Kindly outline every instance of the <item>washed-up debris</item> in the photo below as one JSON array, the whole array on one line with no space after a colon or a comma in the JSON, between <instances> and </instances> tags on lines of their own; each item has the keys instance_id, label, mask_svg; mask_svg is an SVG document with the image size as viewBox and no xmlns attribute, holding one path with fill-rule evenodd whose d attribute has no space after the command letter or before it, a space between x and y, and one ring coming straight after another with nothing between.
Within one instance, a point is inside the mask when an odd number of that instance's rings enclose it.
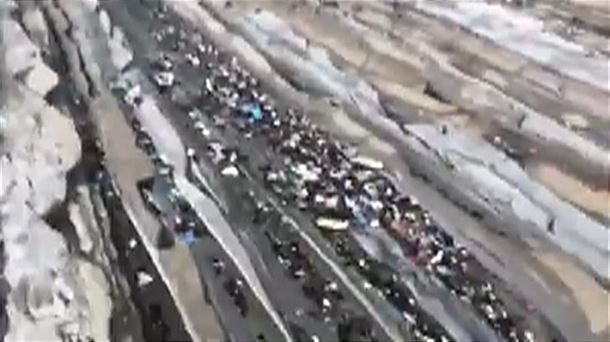
<instances>
[{"instance_id":1,"label":"washed-up debris","mask_svg":"<svg viewBox=\"0 0 610 342\"><path fill-rule=\"evenodd\" d=\"M201 122L202 114L198 109L193 109L188 112L188 117L197 122Z\"/></svg>"},{"instance_id":2,"label":"washed-up debris","mask_svg":"<svg viewBox=\"0 0 610 342\"><path fill-rule=\"evenodd\" d=\"M334 231L342 231L346 230L349 226L349 221L345 220L341 220L332 218L324 217L318 217L315 222L317 227L319 228L326 229Z\"/></svg>"},{"instance_id":3,"label":"washed-up debris","mask_svg":"<svg viewBox=\"0 0 610 342\"><path fill-rule=\"evenodd\" d=\"M128 90L123 98L125 102L126 103L131 106L138 106L142 101L141 93L141 89L140 85L135 85Z\"/></svg>"},{"instance_id":4,"label":"washed-up debris","mask_svg":"<svg viewBox=\"0 0 610 342\"><path fill-rule=\"evenodd\" d=\"M210 136L211 132L202 121L197 121L194 126L194 127L197 131L201 133L201 135L207 138Z\"/></svg>"},{"instance_id":5,"label":"washed-up debris","mask_svg":"<svg viewBox=\"0 0 610 342\"><path fill-rule=\"evenodd\" d=\"M153 80L158 87L162 89L168 88L174 85L175 79L175 77L173 73L168 71L162 71L164 72L159 72L154 74L153 76Z\"/></svg>"},{"instance_id":6,"label":"washed-up debris","mask_svg":"<svg viewBox=\"0 0 610 342\"><path fill-rule=\"evenodd\" d=\"M314 182L319 180L319 176L321 171L320 168L316 167L312 168L308 167L306 164L300 163L292 167L292 171L296 173L300 178L302 181L307 182Z\"/></svg>"},{"instance_id":7,"label":"washed-up debris","mask_svg":"<svg viewBox=\"0 0 610 342\"><path fill-rule=\"evenodd\" d=\"M589 128L589 123L584 116L577 114L564 114L561 118L565 126L578 130L584 130L588 128Z\"/></svg>"},{"instance_id":8,"label":"washed-up debris","mask_svg":"<svg viewBox=\"0 0 610 342\"><path fill-rule=\"evenodd\" d=\"M475 312L506 340L523 342L533 340L532 333L519 324L519 317L513 317L489 282L477 261L445 231L441 229L413 197L403 196L381 172L385 167L382 161L359 154L355 147L336 143L324 130L312 124L305 115L295 110L289 110L278 114L270 97L258 88L258 81L238 65L235 57L229 62L211 58L220 54L212 44L199 44L183 56L192 67L205 63L205 77L200 87L226 111L214 109L208 113L212 125L218 128L233 127L244 136L262 137L277 156L277 163L261 168L266 185L287 205L292 203L315 218L315 225L321 229L334 232L333 245L338 255L363 276L365 288L377 291L403 315L415 339L423 341L448 341L449 336L442 326L420 308L412 293L401 281L389 265L376 263L346 237L348 229L385 230L399 243L405 256L430 276L439 281L457 297L472 306ZM325 315L325 320L336 307L334 292L337 284L329 283L319 275L296 243L269 236L273 251L288 274L304 283L303 289ZM217 142L209 142L208 155L224 177L239 177L238 153ZM360 322L357 316L349 315L338 321L340 340L350 340L371 337L370 321ZM239 279L232 279L224 285L238 307L244 307L245 301ZM211 130L204 123L205 118L199 110L193 109L187 112L194 128L207 138ZM256 202L253 217L254 224L264 223L271 216L266 203ZM174 66L171 60L161 56L158 65L153 67L155 73L170 72ZM216 258L212 265L218 274L224 269L225 264ZM170 87L175 83L172 74L171 81L155 82L159 87ZM194 239L196 229L187 229L183 235ZM174 34L177 30L171 26L163 32L165 36ZM580 124L574 120L570 120L574 127ZM442 129L447 134L451 133L446 126ZM504 145L502 140L498 140L496 145Z\"/></svg>"},{"instance_id":9,"label":"washed-up debris","mask_svg":"<svg viewBox=\"0 0 610 342\"><path fill-rule=\"evenodd\" d=\"M194 230L190 229L180 232L177 233L177 237L180 242L188 246L189 245L193 244L196 240Z\"/></svg>"},{"instance_id":10,"label":"washed-up debris","mask_svg":"<svg viewBox=\"0 0 610 342\"><path fill-rule=\"evenodd\" d=\"M221 175L234 178L239 176L239 172L238 168L234 165L230 165L228 166L227 166L221 170Z\"/></svg>"},{"instance_id":11,"label":"washed-up debris","mask_svg":"<svg viewBox=\"0 0 610 342\"><path fill-rule=\"evenodd\" d=\"M149 274L143 271L138 271L136 274L138 286L141 287L143 287L149 284L154 281L153 277Z\"/></svg>"},{"instance_id":12,"label":"washed-up debris","mask_svg":"<svg viewBox=\"0 0 610 342\"><path fill-rule=\"evenodd\" d=\"M213 82L210 78L206 77L205 80L205 89L206 89L208 94L213 94L215 91L215 87Z\"/></svg>"},{"instance_id":13,"label":"washed-up debris","mask_svg":"<svg viewBox=\"0 0 610 342\"><path fill-rule=\"evenodd\" d=\"M220 163L221 161L225 159L224 148L224 146L220 143L215 141L208 143L208 154L211 158L213 163L216 164Z\"/></svg>"},{"instance_id":14,"label":"washed-up debris","mask_svg":"<svg viewBox=\"0 0 610 342\"><path fill-rule=\"evenodd\" d=\"M173 168L171 165L167 164L157 165L157 169L156 171L159 176L164 179L171 179L173 175ZM159 159L162 160L164 159Z\"/></svg>"},{"instance_id":15,"label":"washed-up debris","mask_svg":"<svg viewBox=\"0 0 610 342\"><path fill-rule=\"evenodd\" d=\"M269 130L266 137L284 159L283 167L266 167L262 169L266 184L288 204L292 199L302 210L331 211L332 215L325 214L316 218L315 223L319 228L332 231L346 231L351 227L365 229L386 229L399 241L405 255L427 272L436 277L458 297L468 302L473 302L478 287L469 285L480 283L477 275L469 273L471 257L462 254L464 249L456 245L452 238L437 227L427 212L420 207L416 199L412 197L400 197L395 187L380 172L384 167L383 162L359 154L348 147L333 144L323 133L294 112L288 112L284 118L271 120L268 124ZM413 325L414 334L421 340L449 340L449 336L433 318L425 315L408 289L394 280L395 274L378 267L370 269L364 266L358 268L369 284L381 290L384 296L400 310L407 321ZM523 340L524 332L518 333L519 339L511 339L507 337L515 325L510 319L499 319L500 314L490 315L485 313L482 305L474 308L495 329L510 340ZM286 265L294 265L289 257L281 257L281 262ZM353 257L353 252L345 250L340 255ZM321 306L328 305L323 296L318 299ZM488 304L493 308L499 306Z\"/></svg>"},{"instance_id":16,"label":"washed-up debris","mask_svg":"<svg viewBox=\"0 0 610 342\"><path fill-rule=\"evenodd\" d=\"M159 71L163 71L167 72L172 70L174 66L173 62L169 56L163 54L156 59L151 63L151 66L155 69Z\"/></svg>"},{"instance_id":17,"label":"washed-up debris","mask_svg":"<svg viewBox=\"0 0 610 342\"><path fill-rule=\"evenodd\" d=\"M214 126L221 129L225 127L226 127L226 119L219 116L214 116L213 119Z\"/></svg>"},{"instance_id":18,"label":"washed-up debris","mask_svg":"<svg viewBox=\"0 0 610 342\"><path fill-rule=\"evenodd\" d=\"M185 56L185 58L191 66L198 67L200 66L200 59L195 55L191 53L187 53Z\"/></svg>"},{"instance_id":19,"label":"washed-up debris","mask_svg":"<svg viewBox=\"0 0 610 342\"><path fill-rule=\"evenodd\" d=\"M240 111L244 114L246 114L251 120L256 121L261 120L263 117L263 112L259 105L251 103L247 103L249 104L245 104L240 107Z\"/></svg>"},{"instance_id":20,"label":"washed-up debris","mask_svg":"<svg viewBox=\"0 0 610 342\"><path fill-rule=\"evenodd\" d=\"M217 258L213 258L212 263L212 267L213 267L216 274L218 275L222 273L226 267L224 262L221 260Z\"/></svg>"},{"instance_id":21,"label":"washed-up debris","mask_svg":"<svg viewBox=\"0 0 610 342\"><path fill-rule=\"evenodd\" d=\"M382 170L383 168L383 164L381 161L371 158L363 156L357 156L351 159L352 163L353 163L362 167L367 168L374 170Z\"/></svg>"},{"instance_id":22,"label":"washed-up debris","mask_svg":"<svg viewBox=\"0 0 610 342\"><path fill-rule=\"evenodd\" d=\"M117 91L125 93L135 86L132 80L126 77L118 77L110 83L110 89L114 91Z\"/></svg>"},{"instance_id":23,"label":"washed-up debris","mask_svg":"<svg viewBox=\"0 0 610 342\"><path fill-rule=\"evenodd\" d=\"M188 147L186 153L187 157L192 158L195 156L196 152L194 148Z\"/></svg>"}]
</instances>

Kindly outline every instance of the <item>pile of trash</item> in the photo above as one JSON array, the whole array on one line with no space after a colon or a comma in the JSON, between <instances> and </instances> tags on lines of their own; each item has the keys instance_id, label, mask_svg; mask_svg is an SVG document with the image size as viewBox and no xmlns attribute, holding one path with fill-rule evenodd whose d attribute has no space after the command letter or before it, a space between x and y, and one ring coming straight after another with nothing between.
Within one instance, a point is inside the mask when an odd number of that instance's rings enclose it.
<instances>
[{"instance_id":1,"label":"pile of trash","mask_svg":"<svg viewBox=\"0 0 610 342\"><path fill-rule=\"evenodd\" d=\"M445 286L457 297L468 304L501 336L510 341L534 341L533 333L512 317L486 278L490 276L470 254L434 222L427 211L420 207L415 198L401 195L393 184L383 174L384 164L379 161L357 153L354 149L335 141L322 129L311 123L308 118L292 109L281 115L277 112L270 97L256 89L257 82L233 61L227 65L216 66L208 64L210 74L206 80L206 95L216 98L220 103L231 108L235 116L223 121L225 125L229 123L252 136L263 137L278 157L280 165L267 165L261 168L265 184L281 199L284 205L294 203L303 211L313 214L315 225L325 231L338 231L384 229L400 243L406 256ZM425 324L419 325L416 319L422 315L412 295L403 295L405 299L389 299L394 303L402 301L411 303L400 308L411 307L413 323L415 335L440 340L449 338L440 326L436 329L431 329ZM410 291L405 290L388 290L390 295L399 297ZM375 285L391 288L386 280ZM366 265L356 268L366 274Z\"/></svg>"},{"instance_id":2,"label":"pile of trash","mask_svg":"<svg viewBox=\"0 0 610 342\"><path fill-rule=\"evenodd\" d=\"M208 142L207 155L218 168L221 176L234 178L241 176L239 151L235 148L229 148L217 141L209 140L213 128L206 123L207 118L219 132L230 126L241 132L246 139L263 140L273 153L274 160L259 169L266 186L281 199L283 205L295 205L301 210L311 216L315 225L325 232L348 233L352 230L368 231L382 229L395 238L402 247L405 256L467 304L503 338L509 341L534 341L533 335L515 315L511 314L489 281L491 275L472 256L438 225L413 197L401 195L395 186L383 173L383 163L370 157L358 154L355 149L333 140L326 131L310 122L306 116L292 109L280 114L270 96L262 91L257 80L238 64L235 58L228 58L211 44L199 43L197 48L184 54L184 60L192 66L205 69L201 95L208 102L215 102L221 109L201 111L195 107L187 112L194 126ZM440 324L419 307L413 294L398 278L396 272L386 265L367 257L357 256L354 260L356 270L374 286L381 290L388 301L398 308L408 322L412 335L423 341L446 341L452 339ZM162 55L153 65L153 80L162 91L175 86L174 74L163 76L172 70L174 62ZM293 276L298 277L308 271L308 266L295 261L298 249L282 246L275 247ZM180 28L161 35L159 41L168 35L178 36L175 53L187 48ZM328 306L328 297L319 303ZM347 249L344 254L352 253Z\"/></svg>"},{"instance_id":3,"label":"pile of trash","mask_svg":"<svg viewBox=\"0 0 610 342\"><path fill-rule=\"evenodd\" d=\"M265 180L272 191L289 203L296 203L301 209L314 214L316 226L322 229L335 231L384 229L394 237L403 248L403 253L428 273L435 277L456 296L473 307L475 311L500 335L509 341L534 341L533 334L508 313L508 309L496 295L492 286L485 278L489 276L479 263L449 235L436 224L427 211L420 207L416 199L408 196L401 196L393 184L382 174L383 164L373 159L357 155L342 145L331 141L323 131L308 123L305 117L289 111L286 116L282 117L276 131L266 133L272 145L284 161L280 168L268 167L264 168Z\"/></svg>"},{"instance_id":4,"label":"pile of trash","mask_svg":"<svg viewBox=\"0 0 610 342\"><path fill-rule=\"evenodd\" d=\"M221 131L230 126L236 128L247 139L262 137L272 148L273 154L279 157L278 165L265 165L260 169L266 186L276 194L284 206L294 203L303 211L313 214L316 226L327 231L345 232L350 229L374 229L380 227L379 214L383 206L381 201L365 195L376 193L371 184L361 188L365 181L379 176L384 166L381 162L356 153L352 148L333 141L326 132L312 124L306 117L293 110L288 110L286 114L280 115L269 95L257 89L258 82L232 60L227 63L206 63L205 103L216 102L213 110L204 110L215 128ZM450 341L451 337L439 323L417 306L413 295L406 286L398 281L379 281L377 269L367 270L363 265L356 269L375 286L383 290L389 301L409 317L412 336L418 336L423 340ZM340 292L334 292L299 251L298 244L268 236L280 261L294 278L304 278L304 291L319 307L323 315L334 309L342 297ZM202 133L208 141L206 155L224 177L239 177L242 158L237 147L228 147ZM188 115L194 126L208 129L202 111L193 108ZM392 185L381 194L389 198L397 193ZM267 209L263 206L259 209L261 214ZM217 107L229 108L228 112ZM366 259L368 265L374 261ZM255 220L261 221L259 214Z\"/></svg>"}]
</instances>

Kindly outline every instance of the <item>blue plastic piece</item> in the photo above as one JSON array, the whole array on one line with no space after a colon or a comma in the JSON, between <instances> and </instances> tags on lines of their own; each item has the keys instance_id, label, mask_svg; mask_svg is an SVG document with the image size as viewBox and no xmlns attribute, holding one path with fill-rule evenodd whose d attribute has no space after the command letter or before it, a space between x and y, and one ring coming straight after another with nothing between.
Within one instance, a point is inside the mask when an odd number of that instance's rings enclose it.
<instances>
[{"instance_id":1,"label":"blue plastic piece","mask_svg":"<svg viewBox=\"0 0 610 342\"><path fill-rule=\"evenodd\" d=\"M251 103L249 103L241 106L241 111L249 116L253 121L257 121L262 119L263 115L263 112L259 105Z\"/></svg>"},{"instance_id":2,"label":"blue plastic piece","mask_svg":"<svg viewBox=\"0 0 610 342\"><path fill-rule=\"evenodd\" d=\"M352 214L353 214L353 222L358 228L365 229L368 227L368 223L366 218L364 214L361 210L354 210Z\"/></svg>"},{"instance_id":3,"label":"blue plastic piece","mask_svg":"<svg viewBox=\"0 0 610 342\"><path fill-rule=\"evenodd\" d=\"M188 231L178 233L177 236L179 240L183 243L187 245L190 245L194 243L196 239L195 238L194 232L192 230L188 230Z\"/></svg>"}]
</instances>

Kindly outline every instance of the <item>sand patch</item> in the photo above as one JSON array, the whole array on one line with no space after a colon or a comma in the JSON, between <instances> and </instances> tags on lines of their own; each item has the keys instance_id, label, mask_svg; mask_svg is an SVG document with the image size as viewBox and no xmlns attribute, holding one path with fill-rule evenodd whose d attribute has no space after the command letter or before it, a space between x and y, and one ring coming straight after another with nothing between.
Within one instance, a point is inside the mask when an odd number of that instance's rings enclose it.
<instances>
[{"instance_id":1,"label":"sand patch","mask_svg":"<svg viewBox=\"0 0 610 342\"><path fill-rule=\"evenodd\" d=\"M378 12L365 9L354 14L355 18L373 27L386 31L390 31L392 28L392 20L387 16L383 14Z\"/></svg>"},{"instance_id":2,"label":"sand patch","mask_svg":"<svg viewBox=\"0 0 610 342\"><path fill-rule=\"evenodd\" d=\"M574 298L579 304L580 308L587 317L591 331L597 334L601 333L610 326L609 311L610 313L610 297L608 292L600 286L597 282L565 256L560 254L548 252L537 252L534 255L540 262L553 271L564 283L568 287L573 291Z\"/></svg>"},{"instance_id":3,"label":"sand patch","mask_svg":"<svg viewBox=\"0 0 610 342\"><path fill-rule=\"evenodd\" d=\"M443 103L431 97L424 94L418 89L411 87L406 87L400 84L384 80L380 78L376 78L373 83L384 93L403 100L406 102L430 111L437 113L447 113L456 111L456 107L452 105Z\"/></svg>"},{"instance_id":4,"label":"sand patch","mask_svg":"<svg viewBox=\"0 0 610 342\"><path fill-rule=\"evenodd\" d=\"M337 26L322 22L319 16L306 12L291 13L289 14L278 11L271 8L271 10L279 17L289 22L295 31L313 41L326 47L331 47L330 50L343 58L349 63L355 66L359 66L363 64L367 57L367 53L363 48L361 42Z\"/></svg>"},{"instance_id":5,"label":"sand patch","mask_svg":"<svg viewBox=\"0 0 610 342\"><path fill-rule=\"evenodd\" d=\"M544 163L533 166L531 170L539 181L561 197L580 207L603 216L604 217L610 219L610 193L606 190L593 190L581 181L567 174L550 164Z\"/></svg>"},{"instance_id":6,"label":"sand patch","mask_svg":"<svg viewBox=\"0 0 610 342\"><path fill-rule=\"evenodd\" d=\"M334 18L322 15L316 15L308 11L288 12L271 6L269 10L290 24L295 31L312 42L321 45L340 58L355 68L361 68L368 73L372 73L401 84L410 86L422 83L423 79L419 72L414 65L418 63L413 55L405 55L403 51L399 51L390 45L377 42L373 44L365 37L360 36L349 30L344 26L332 21ZM378 15L374 12L367 11L372 15Z\"/></svg>"}]
</instances>

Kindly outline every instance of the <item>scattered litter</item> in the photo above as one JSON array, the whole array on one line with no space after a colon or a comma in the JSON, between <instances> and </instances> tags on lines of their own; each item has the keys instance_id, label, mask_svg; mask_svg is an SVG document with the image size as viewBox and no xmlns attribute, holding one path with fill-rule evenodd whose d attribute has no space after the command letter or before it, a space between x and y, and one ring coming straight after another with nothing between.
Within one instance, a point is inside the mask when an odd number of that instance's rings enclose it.
<instances>
[{"instance_id":1,"label":"scattered litter","mask_svg":"<svg viewBox=\"0 0 610 342\"><path fill-rule=\"evenodd\" d=\"M194 54L188 53L185 56L186 59L189 63L190 64L195 67L199 67L200 65L200 59L196 56Z\"/></svg>"},{"instance_id":2,"label":"scattered litter","mask_svg":"<svg viewBox=\"0 0 610 342\"><path fill-rule=\"evenodd\" d=\"M214 91L214 86L210 78L206 78L205 81L205 87L206 89L209 93L213 93Z\"/></svg>"},{"instance_id":3,"label":"scattered litter","mask_svg":"<svg viewBox=\"0 0 610 342\"><path fill-rule=\"evenodd\" d=\"M262 110L259 105L250 103L242 105L240 109L242 113L247 114L251 120L256 121L260 120L263 118L263 114Z\"/></svg>"},{"instance_id":4,"label":"scattered litter","mask_svg":"<svg viewBox=\"0 0 610 342\"><path fill-rule=\"evenodd\" d=\"M306 164L298 164L297 166L293 167L293 171L304 181L309 182L314 182L319 180L319 173L314 170L309 168Z\"/></svg>"},{"instance_id":5,"label":"scattered litter","mask_svg":"<svg viewBox=\"0 0 610 342\"><path fill-rule=\"evenodd\" d=\"M194 148L187 148L187 153L186 151L187 157L191 158L194 157L196 152Z\"/></svg>"},{"instance_id":6,"label":"scattered litter","mask_svg":"<svg viewBox=\"0 0 610 342\"><path fill-rule=\"evenodd\" d=\"M323 217L318 217L315 222L317 227L330 230L339 231L347 230L349 226L349 222L346 220L340 220L331 218Z\"/></svg>"},{"instance_id":7,"label":"scattered litter","mask_svg":"<svg viewBox=\"0 0 610 342\"><path fill-rule=\"evenodd\" d=\"M210 136L211 132L205 125L203 122L199 121L197 121L194 126L194 128L202 134L206 138Z\"/></svg>"},{"instance_id":8,"label":"scattered litter","mask_svg":"<svg viewBox=\"0 0 610 342\"><path fill-rule=\"evenodd\" d=\"M485 283L479 275L473 275L466 271L473 259L463 248L456 246L451 237L437 226L425 210L411 197L398 197L398 191L379 171L385 167L382 161L358 154L356 147L334 143L323 128L313 125L306 116L292 109L278 115L271 98L257 87L258 81L238 66L235 59L230 62L217 62L205 57L206 77L201 89L224 108L210 113L211 125L221 128L228 127L236 128L244 137L263 136L282 158L283 164L278 166L273 162L261 169L267 185L285 204L294 203L304 211L318 215L314 222L318 228L336 232L333 236L350 236L341 232L352 228L360 231L384 228L399 244L407 258L437 279L459 298L469 303L477 302L475 311L493 327L504 335L506 331L517 331L520 337L529 332L514 325L506 310L489 283ZM364 278L363 288L374 289L395 305L412 327L416 338L423 341L447 341L445 333L430 320L420 317L414 308L417 304L411 293L397 286L399 277L389 265L361 256L350 249L346 241L341 247L335 246L339 255L346 258ZM282 241L274 236L272 244L280 262L294 278L302 278L307 284L316 274L295 241ZM235 178L241 174L236 164L239 157L236 148L226 148L218 142L209 142L208 153L213 163L219 166L221 176ZM325 313L324 320L331 320L328 310L332 308L340 291L336 283L323 279L311 286L316 301ZM153 64L152 79L159 88L171 87L177 82L173 73L174 62L162 54ZM178 215L184 219L184 224L176 224L176 232L167 228L168 238L176 237L187 246L195 242L196 224L185 215ZM184 54L185 61L196 67L202 64L202 54L218 56L219 52L212 44L199 44L196 51ZM126 81L112 83L113 89L119 89L126 92L123 99L130 105L137 105L141 89ZM199 110L186 107L194 129L206 137L211 134ZM159 174L171 176L172 170L162 154L154 157ZM565 124L576 129L584 129L587 123L575 115L562 117ZM257 203L257 209L252 222L259 223L266 219L268 211L264 204ZM517 153L497 135L492 142L510 153ZM242 284L238 278L229 293L239 299ZM219 274L225 266L222 261L214 258L213 267ZM146 284L153 280L151 276L138 274L138 282ZM177 29L171 26L158 35L173 34ZM328 102L334 107L341 107L340 101L332 99ZM195 156L196 150L190 148L185 151L188 157ZM443 124L439 129L445 134L449 134L449 127ZM137 244L133 239L128 242L129 248L135 248ZM180 86L171 89L173 99L180 100L174 93ZM356 320L352 317L345 320L349 326ZM229 117L228 113L238 113L239 119ZM176 194L169 198L177 199L181 194ZM177 49L183 49L180 44L175 44ZM187 34L180 28L180 35ZM310 339L318 341L314 334Z\"/></svg>"},{"instance_id":9,"label":"scattered litter","mask_svg":"<svg viewBox=\"0 0 610 342\"><path fill-rule=\"evenodd\" d=\"M153 79L158 87L163 88L172 87L175 81L175 77L173 73L168 71L163 71L165 72L160 72L153 75Z\"/></svg>"},{"instance_id":10,"label":"scattered litter","mask_svg":"<svg viewBox=\"0 0 610 342\"><path fill-rule=\"evenodd\" d=\"M213 118L213 122L215 126L222 129L223 128L226 126L226 120L223 118L218 116L214 116Z\"/></svg>"},{"instance_id":11,"label":"scattered litter","mask_svg":"<svg viewBox=\"0 0 610 342\"><path fill-rule=\"evenodd\" d=\"M197 109L192 109L194 110L190 110L188 113L189 118L193 119L191 120L200 120L202 115L201 112ZM197 121L199 122L201 121Z\"/></svg>"},{"instance_id":12,"label":"scattered litter","mask_svg":"<svg viewBox=\"0 0 610 342\"><path fill-rule=\"evenodd\" d=\"M225 268L226 267L224 262L222 260L215 258L214 258L212 262L212 265L214 269L216 274L219 274L223 272Z\"/></svg>"},{"instance_id":13,"label":"scattered litter","mask_svg":"<svg viewBox=\"0 0 610 342\"><path fill-rule=\"evenodd\" d=\"M234 178L238 176L239 176L239 171L236 166L232 165L230 165L222 169L221 174L221 175Z\"/></svg>"},{"instance_id":14,"label":"scattered litter","mask_svg":"<svg viewBox=\"0 0 610 342\"><path fill-rule=\"evenodd\" d=\"M578 130L584 130L588 128L589 128L589 123L584 116L577 114L564 114L561 119L566 127Z\"/></svg>"},{"instance_id":15,"label":"scattered litter","mask_svg":"<svg viewBox=\"0 0 610 342\"><path fill-rule=\"evenodd\" d=\"M333 306L332 305L331 301L327 298L326 297L322 299L322 305L324 309L329 309Z\"/></svg>"},{"instance_id":16,"label":"scattered litter","mask_svg":"<svg viewBox=\"0 0 610 342\"><path fill-rule=\"evenodd\" d=\"M353 163L365 168L367 168L375 170L379 170L383 169L383 164L381 161L367 157L363 156L356 156L351 160L352 162Z\"/></svg>"},{"instance_id":17,"label":"scattered litter","mask_svg":"<svg viewBox=\"0 0 610 342\"><path fill-rule=\"evenodd\" d=\"M153 69L154 68L158 70L167 72L173 69L173 63L169 57L165 55L161 55L159 58L152 62Z\"/></svg>"},{"instance_id":18,"label":"scattered litter","mask_svg":"<svg viewBox=\"0 0 610 342\"><path fill-rule=\"evenodd\" d=\"M149 284L154 280L152 276L147 273L143 271L138 271L136 274L137 278L137 282L139 287L143 287Z\"/></svg>"},{"instance_id":19,"label":"scattered litter","mask_svg":"<svg viewBox=\"0 0 610 342\"><path fill-rule=\"evenodd\" d=\"M142 100L141 97L141 89L140 85L136 85L132 87L125 93L124 100L128 105L132 106L135 106L140 104Z\"/></svg>"},{"instance_id":20,"label":"scattered litter","mask_svg":"<svg viewBox=\"0 0 610 342\"><path fill-rule=\"evenodd\" d=\"M179 241L186 245L190 245L194 243L196 239L193 230L185 230L187 231L179 232L177 233L177 237Z\"/></svg>"},{"instance_id":21,"label":"scattered litter","mask_svg":"<svg viewBox=\"0 0 610 342\"><path fill-rule=\"evenodd\" d=\"M124 77L119 77L110 83L110 86L111 90L118 91L122 91L126 92L133 87L133 83L128 78Z\"/></svg>"}]
</instances>

